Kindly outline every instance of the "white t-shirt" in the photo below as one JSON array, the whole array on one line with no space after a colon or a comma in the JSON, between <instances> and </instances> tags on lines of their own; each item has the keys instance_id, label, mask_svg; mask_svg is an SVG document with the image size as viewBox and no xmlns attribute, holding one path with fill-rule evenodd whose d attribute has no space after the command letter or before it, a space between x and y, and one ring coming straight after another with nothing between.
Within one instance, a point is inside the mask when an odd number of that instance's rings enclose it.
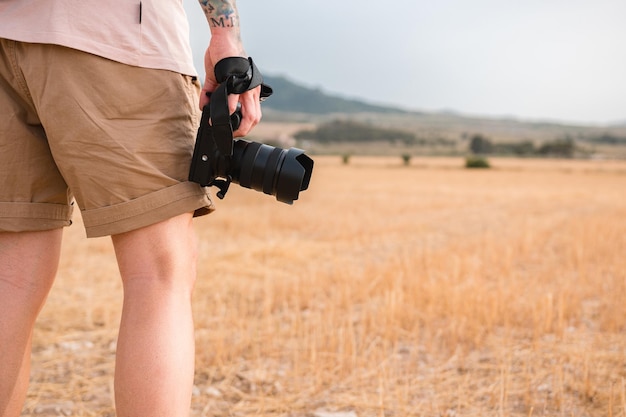
<instances>
[{"instance_id":1,"label":"white t-shirt","mask_svg":"<svg viewBox=\"0 0 626 417\"><path fill-rule=\"evenodd\" d=\"M32 43L50 43L77 49L130 65L149 68L170 70L189 75L196 75L189 40L189 25L181 0L27 0L0 0L0 37L8 39Z\"/></svg>"}]
</instances>

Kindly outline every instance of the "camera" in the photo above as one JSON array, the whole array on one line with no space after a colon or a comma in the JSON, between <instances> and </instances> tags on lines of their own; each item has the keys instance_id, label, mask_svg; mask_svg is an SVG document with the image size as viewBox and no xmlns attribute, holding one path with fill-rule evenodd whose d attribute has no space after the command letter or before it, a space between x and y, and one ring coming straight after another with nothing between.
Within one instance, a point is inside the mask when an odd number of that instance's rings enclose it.
<instances>
[{"instance_id":1,"label":"camera","mask_svg":"<svg viewBox=\"0 0 626 417\"><path fill-rule=\"evenodd\" d=\"M189 179L203 186L215 186L219 188L217 196L223 200L231 181L241 186L275 196L278 201L289 204L298 199L300 192L308 188L313 168L313 160L300 149L296 148L284 149L242 139L232 141L232 131L237 129L241 115L239 110L231 115L230 127L225 129L209 125L209 110L204 110L196 140ZM230 138L214 136L218 132L223 132L226 137L230 131Z\"/></svg>"},{"instance_id":2,"label":"camera","mask_svg":"<svg viewBox=\"0 0 626 417\"><path fill-rule=\"evenodd\" d=\"M219 188L217 196L223 199L232 181L241 186L275 196L278 201L290 204L299 197L299 192L308 188L313 168L313 160L297 148L284 149L242 139L234 140L233 133L239 126L242 116L240 107L233 113L229 115L228 94L240 94L260 85L260 100L262 101L273 93L272 89L264 83L261 75L251 58L230 57L220 60L215 66L215 77L220 84L210 95L210 104L204 107L196 139L189 175L189 180L204 186L215 186Z\"/></svg>"}]
</instances>

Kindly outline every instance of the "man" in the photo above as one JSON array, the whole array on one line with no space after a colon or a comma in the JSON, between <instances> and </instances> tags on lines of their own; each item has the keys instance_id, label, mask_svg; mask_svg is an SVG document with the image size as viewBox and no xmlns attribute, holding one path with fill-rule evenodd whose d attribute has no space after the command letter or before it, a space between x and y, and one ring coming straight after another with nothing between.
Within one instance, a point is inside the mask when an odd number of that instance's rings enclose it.
<instances>
[{"instance_id":1,"label":"man","mask_svg":"<svg viewBox=\"0 0 626 417\"><path fill-rule=\"evenodd\" d=\"M33 327L53 282L58 265L63 227L69 226L73 199L80 207L88 237L111 235L123 283L124 297L116 360L115 393L117 416L188 416L193 382L194 358L193 324L190 301L195 278L196 244L191 216L209 213L213 207L206 190L187 180L200 109L210 101L206 93L217 87L212 66L224 57L246 56L240 39L239 18L235 0L199 0L212 32L205 59L207 77L201 93L192 62L187 22L181 0L36 1L32 0L1 0L0 5L0 241L0 417L19 416L27 392ZM260 120L259 87L228 98L231 112L240 102L243 118L235 136L245 136Z\"/></svg>"}]
</instances>

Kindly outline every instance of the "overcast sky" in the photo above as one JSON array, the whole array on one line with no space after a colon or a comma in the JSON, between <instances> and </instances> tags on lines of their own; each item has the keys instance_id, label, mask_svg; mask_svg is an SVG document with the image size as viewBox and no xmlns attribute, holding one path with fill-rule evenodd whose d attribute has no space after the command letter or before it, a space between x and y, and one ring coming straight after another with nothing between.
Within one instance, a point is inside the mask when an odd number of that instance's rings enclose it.
<instances>
[{"instance_id":1,"label":"overcast sky","mask_svg":"<svg viewBox=\"0 0 626 417\"><path fill-rule=\"evenodd\" d=\"M451 110L472 115L501 116L582 123L606 123L626 120L626 0L401 0L390 2L367 0L337 0L330 2L307 0L239 0L238 5L246 50L264 73L286 76L296 82L349 98L360 98L372 103L391 104L414 110L430 111ZM191 21L191 38L198 71L203 74L201 59L209 37L208 25L196 0L184 0Z\"/></svg>"}]
</instances>

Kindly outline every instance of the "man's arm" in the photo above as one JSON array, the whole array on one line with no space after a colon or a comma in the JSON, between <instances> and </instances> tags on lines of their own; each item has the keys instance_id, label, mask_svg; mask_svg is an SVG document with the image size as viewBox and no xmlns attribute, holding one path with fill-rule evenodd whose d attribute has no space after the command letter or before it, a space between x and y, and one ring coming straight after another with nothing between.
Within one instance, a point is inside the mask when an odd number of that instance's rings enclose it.
<instances>
[{"instance_id":1,"label":"man's arm","mask_svg":"<svg viewBox=\"0 0 626 417\"><path fill-rule=\"evenodd\" d=\"M198 0L204 12L212 34L212 39L216 39L221 47L225 47L234 48L234 50L239 50L239 55L245 54L241 40L240 33L239 14L236 5L236 1L232 0Z\"/></svg>"},{"instance_id":2,"label":"man's arm","mask_svg":"<svg viewBox=\"0 0 626 417\"><path fill-rule=\"evenodd\" d=\"M238 28L239 26L238 11L234 2L227 1L203 0L199 0L211 28Z\"/></svg>"},{"instance_id":3,"label":"man's arm","mask_svg":"<svg viewBox=\"0 0 626 417\"><path fill-rule=\"evenodd\" d=\"M205 65L206 77L200 100L200 107L202 108L210 102L205 92L213 92L218 85L214 74L214 64L224 58L238 56L247 57L240 35L240 20L235 0L198 0L206 16L211 32L211 39L205 55ZM235 136L244 136L260 121L261 115L259 98L260 86L239 95L230 94L229 99L229 105L231 113L235 111L238 102L241 103L242 119L239 129L235 132Z\"/></svg>"}]
</instances>

